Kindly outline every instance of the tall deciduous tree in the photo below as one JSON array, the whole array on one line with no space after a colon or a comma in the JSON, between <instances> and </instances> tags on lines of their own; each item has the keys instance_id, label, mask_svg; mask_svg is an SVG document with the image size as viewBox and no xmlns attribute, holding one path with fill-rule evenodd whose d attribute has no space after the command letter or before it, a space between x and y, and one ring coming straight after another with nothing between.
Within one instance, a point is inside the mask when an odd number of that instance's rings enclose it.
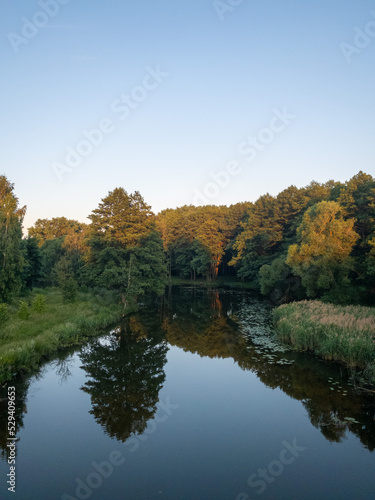
<instances>
[{"instance_id":1,"label":"tall deciduous tree","mask_svg":"<svg viewBox=\"0 0 375 500\"><path fill-rule=\"evenodd\" d=\"M183 277L189 277L194 278L198 276L205 277L209 280L217 278L220 266L226 268L231 255L229 243L238 233L240 228L240 221L250 203L240 203L229 207L208 205L203 207L185 206L173 210L169 209L163 211L156 217L156 224L162 236L169 266L170 276L173 272Z\"/></svg>"},{"instance_id":2,"label":"tall deciduous tree","mask_svg":"<svg viewBox=\"0 0 375 500\"><path fill-rule=\"evenodd\" d=\"M18 200L14 193L14 185L8 181L6 177L2 175L0 178L0 301L7 301L12 295L20 290L22 283L21 275L24 264L24 258L21 246L22 236L22 221L26 211L26 207L20 208Z\"/></svg>"},{"instance_id":3,"label":"tall deciduous tree","mask_svg":"<svg viewBox=\"0 0 375 500\"><path fill-rule=\"evenodd\" d=\"M307 294L312 297L326 290L348 284L347 276L353 262L350 255L358 236L354 229L354 219L343 220L340 206L337 202L329 201L323 201L311 207L307 210L297 231L298 244L294 244L289 247L286 263L292 268L295 274L301 277L302 283L306 288Z\"/></svg>"},{"instance_id":4,"label":"tall deciduous tree","mask_svg":"<svg viewBox=\"0 0 375 500\"><path fill-rule=\"evenodd\" d=\"M68 236L72 239L78 239L80 235L84 232L87 227L87 225L83 223L63 217L58 217L50 219L38 219L32 227L28 229L29 236L37 238L40 247L48 240L59 238L63 236Z\"/></svg>"},{"instance_id":5,"label":"tall deciduous tree","mask_svg":"<svg viewBox=\"0 0 375 500\"><path fill-rule=\"evenodd\" d=\"M63 217L48 219L38 219L33 227L29 228L29 238L31 237L38 242L40 249L42 265L40 280L44 285L51 285L62 281L58 276L58 272L61 276L61 270L69 267L69 278L74 279L81 284L81 274L84 257L88 250L87 239L89 228L87 224L83 223ZM62 263L58 262L63 258Z\"/></svg>"}]
</instances>

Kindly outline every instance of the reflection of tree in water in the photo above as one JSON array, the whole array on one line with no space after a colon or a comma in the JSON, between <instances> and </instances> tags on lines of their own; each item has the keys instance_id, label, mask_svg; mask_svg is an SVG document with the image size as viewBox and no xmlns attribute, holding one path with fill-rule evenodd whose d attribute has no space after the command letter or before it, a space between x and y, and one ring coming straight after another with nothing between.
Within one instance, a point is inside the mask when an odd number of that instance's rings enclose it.
<instances>
[{"instance_id":1,"label":"reflection of tree in water","mask_svg":"<svg viewBox=\"0 0 375 500\"><path fill-rule=\"evenodd\" d=\"M328 377L340 378L340 370L338 366L321 361L314 356L301 353L293 353L294 363L288 366L279 366L262 362L263 366L255 370L261 381L272 388L281 388L286 394L302 402L306 410L312 425L319 429L325 438L332 442L341 442L345 437L347 430L349 430L358 436L364 446L372 451L375 447L375 425L374 421L375 409L368 397L356 393L346 386L348 392L346 396L342 391L331 390L328 381ZM349 417L355 419L358 423L349 423L345 420ZM345 388L345 382L342 383Z\"/></svg>"},{"instance_id":2,"label":"reflection of tree in water","mask_svg":"<svg viewBox=\"0 0 375 500\"><path fill-rule=\"evenodd\" d=\"M72 375L71 369L74 367L75 361L73 355L70 355L65 358L60 357L52 362L52 367L55 368L55 372L59 379L60 386L61 385L68 380L67 379Z\"/></svg>"},{"instance_id":3,"label":"reflection of tree in water","mask_svg":"<svg viewBox=\"0 0 375 500\"><path fill-rule=\"evenodd\" d=\"M15 387L16 391L15 410L15 426L16 428L15 437L17 437L19 431L23 426L23 416L26 411L26 398L29 386L29 381L20 376L0 390L0 457L5 460L9 457L9 449L7 446L10 442L6 439L9 437L8 432L8 387Z\"/></svg>"},{"instance_id":4,"label":"reflection of tree in water","mask_svg":"<svg viewBox=\"0 0 375 500\"><path fill-rule=\"evenodd\" d=\"M148 421L155 415L159 392L165 380L165 375L163 368L166 361L167 345L156 335L147 336L145 324L140 321L139 316L133 316L127 320L115 334L95 342L84 348L80 356L85 370L90 378L81 389L91 395L92 408L90 412L109 435L124 442L132 433L141 433L145 430Z\"/></svg>"},{"instance_id":5,"label":"reflection of tree in water","mask_svg":"<svg viewBox=\"0 0 375 500\"><path fill-rule=\"evenodd\" d=\"M9 448L7 448L8 440L7 442L8 434L7 428L8 410L7 401L8 387L14 386L16 394L15 407L15 416L16 437L18 437L19 430L24 427L23 420L24 414L27 413L27 396L30 385L34 381L42 379L46 370L42 367L26 373L20 373L14 380L7 383L4 387L0 389L0 457L7 460L9 453ZM71 357L76 348L72 347L56 353L56 357L51 366L56 369L56 374L60 377L60 384L70 376L70 368L73 362ZM47 360L44 365L49 364Z\"/></svg>"},{"instance_id":6,"label":"reflection of tree in water","mask_svg":"<svg viewBox=\"0 0 375 500\"><path fill-rule=\"evenodd\" d=\"M202 356L225 358L232 357L242 369L254 372L264 384L272 388L280 388L291 397L301 401L305 407L312 424L319 429L328 441L340 442L348 429L359 437L364 446L371 450L375 449L375 408L371 399L355 393L349 388L347 395L331 389L327 381L329 377L340 378L340 370L338 365L320 361L316 356L291 351L282 353L273 352L272 348L260 348L251 332L257 332L269 324L270 312L269 306L251 295L233 291L203 290L187 288L175 290L168 298L169 307L165 312L163 324L169 343ZM245 308L247 312L247 322L245 330L238 322L237 314ZM354 419L360 423L345 421L349 417ZM292 364L285 365L281 360L289 360Z\"/></svg>"},{"instance_id":7,"label":"reflection of tree in water","mask_svg":"<svg viewBox=\"0 0 375 500\"><path fill-rule=\"evenodd\" d=\"M181 288L174 296L165 312L163 322L163 328L166 333L168 342L190 352L197 353L202 356L225 358L234 357L234 353L246 348L246 340L239 335L239 329L237 323L231 318L232 312L232 303L229 293L222 297L217 289L205 289Z\"/></svg>"},{"instance_id":8,"label":"reflection of tree in water","mask_svg":"<svg viewBox=\"0 0 375 500\"><path fill-rule=\"evenodd\" d=\"M167 333L167 338L168 342L185 350L193 353L197 353L201 356L224 358L233 357L243 349L246 349L246 341L243 337L239 336L237 331L233 331L226 318L221 316L212 318L207 326L203 329L199 328L195 328L193 321L186 320L181 323L166 317L163 323L163 327Z\"/></svg>"}]
</instances>

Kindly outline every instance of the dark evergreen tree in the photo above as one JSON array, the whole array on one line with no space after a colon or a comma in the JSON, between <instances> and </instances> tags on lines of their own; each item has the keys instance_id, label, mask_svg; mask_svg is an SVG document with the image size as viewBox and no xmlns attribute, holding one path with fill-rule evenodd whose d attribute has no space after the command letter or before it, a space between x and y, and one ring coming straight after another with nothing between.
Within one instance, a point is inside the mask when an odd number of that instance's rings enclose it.
<instances>
[{"instance_id":1,"label":"dark evergreen tree","mask_svg":"<svg viewBox=\"0 0 375 500\"><path fill-rule=\"evenodd\" d=\"M22 284L22 273L24 265L24 255L22 249L22 223L27 207L19 208L18 199L14 193L14 186L9 182L5 176L0 176L0 301L8 301L12 296L20 291Z\"/></svg>"},{"instance_id":2,"label":"dark evergreen tree","mask_svg":"<svg viewBox=\"0 0 375 500\"><path fill-rule=\"evenodd\" d=\"M38 283L41 278L42 261L42 257L40 249L38 245L38 240L34 237L29 237L22 240L22 246L24 254L25 263L23 271L22 278L24 288L28 290L32 290L34 286Z\"/></svg>"},{"instance_id":3,"label":"dark evergreen tree","mask_svg":"<svg viewBox=\"0 0 375 500\"><path fill-rule=\"evenodd\" d=\"M155 227L153 215L149 207L138 192L130 195L122 188L118 188L108 194L89 217L92 221L91 228L90 249L86 271L86 278L95 285L118 292L121 296L125 307L136 308L137 297L147 292L152 292L158 295L163 293L167 280L167 271L162 241Z\"/></svg>"}]
</instances>

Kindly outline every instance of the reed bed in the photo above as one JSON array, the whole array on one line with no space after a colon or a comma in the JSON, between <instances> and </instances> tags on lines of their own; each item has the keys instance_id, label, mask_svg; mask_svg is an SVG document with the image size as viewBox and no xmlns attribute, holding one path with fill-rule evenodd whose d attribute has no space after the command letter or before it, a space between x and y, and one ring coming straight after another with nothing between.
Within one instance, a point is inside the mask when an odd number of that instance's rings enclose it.
<instances>
[{"instance_id":1,"label":"reed bed","mask_svg":"<svg viewBox=\"0 0 375 500\"><path fill-rule=\"evenodd\" d=\"M343 362L350 367L363 369L369 376L371 383L375 383L375 308L356 306L339 306L314 300L315 301L304 301L291 303L283 305L274 310L273 318L277 334L282 341L289 343L299 350L311 351L325 359Z\"/></svg>"}]
</instances>

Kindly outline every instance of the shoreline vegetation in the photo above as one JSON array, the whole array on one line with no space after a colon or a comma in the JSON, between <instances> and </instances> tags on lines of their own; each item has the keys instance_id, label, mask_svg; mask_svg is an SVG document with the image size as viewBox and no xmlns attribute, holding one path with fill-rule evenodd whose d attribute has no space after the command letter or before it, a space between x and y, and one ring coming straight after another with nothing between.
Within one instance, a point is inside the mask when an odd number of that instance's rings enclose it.
<instances>
[{"instance_id":1,"label":"shoreline vegetation","mask_svg":"<svg viewBox=\"0 0 375 500\"><path fill-rule=\"evenodd\" d=\"M0 322L0 385L10 380L18 373L34 369L45 359L52 354L65 347L82 344L90 337L97 335L104 329L116 324L120 321L123 310L123 304L109 301L109 297L89 292L78 292L74 302L64 302L61 291L56 288L42 289L34 289L27 297L22 299L23 306L19 306L14 302L9 305L7 311L7 317Z\"/></svg>"},{"instance_id":2,"label":"shoreline vegetation","mask_svg":"<svg viewBox=\"0 0 375 500\"><path fill-rule=\"evenodd\" d=\"M277 336L284 342L288 343L298 350L303 351L309 351L324 359L343 363L350 369L360 371L361 382L375 387L375 308L354 305L340 306L313 300L306 300L282 305L276 308L273 313L273 318Z\"/></svg>"}]
</instances>

